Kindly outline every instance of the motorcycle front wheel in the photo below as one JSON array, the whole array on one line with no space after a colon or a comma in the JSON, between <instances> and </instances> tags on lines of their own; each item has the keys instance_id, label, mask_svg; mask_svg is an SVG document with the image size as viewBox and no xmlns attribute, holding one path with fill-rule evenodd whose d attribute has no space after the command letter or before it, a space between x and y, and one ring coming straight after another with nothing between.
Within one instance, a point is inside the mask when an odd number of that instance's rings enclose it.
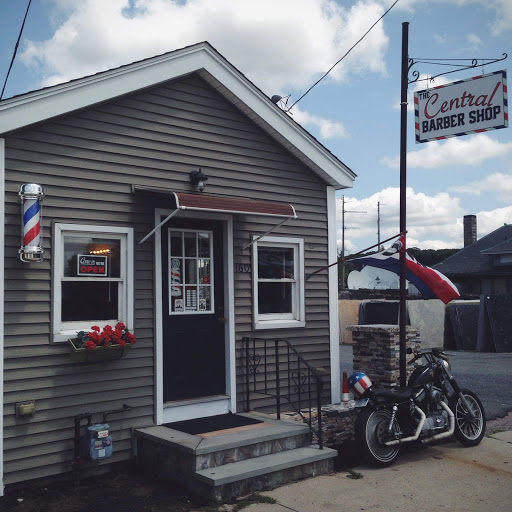
<instances>
[{"instance_id":1,"label":"motorcycle front wheel","mask_svg":"<svg viewBox=\"0 0 512 512\"><path fill-rule=\"evenodd\" d=\"M486 418L483 406L477 395L468 389L462 389L461 391L470 407L473 414L474 418L470 417L468 409L460 397L456 395L452 396L449 405L455 417L455 429L454 434L457 440L466 446L475 446L479 444L485 435L486 427Z\"/></svg>"},{"instance_id":2,"label":"motorcycle front wheel","mask_svg":"<svg viewBox=\"0 0 512 512\"><path fill-rule=\"evenodd\" d=\"M399 445L390 446L384 445L385 442L394 437L389 435L388 429L391 416L391 411L384 409L375 410L371 408L367 408L358 415L355 428L356 440L361 448L367 461L373 465L380 467L388 466L394 463L399 453ZM400 428L395 418L392 428L393 432L398 432Z\"/></svg>"}]
</instances>

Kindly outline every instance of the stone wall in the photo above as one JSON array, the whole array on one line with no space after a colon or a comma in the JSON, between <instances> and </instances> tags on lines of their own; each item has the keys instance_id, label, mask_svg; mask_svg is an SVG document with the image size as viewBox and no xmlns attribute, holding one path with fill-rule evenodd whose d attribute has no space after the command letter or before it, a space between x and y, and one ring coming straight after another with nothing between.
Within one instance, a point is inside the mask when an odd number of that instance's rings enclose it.
<instances>
[{"instance_id":1,"label":"stone wall","mask_svg":"<svg viewBox=\"0 0 512 512\"><path fill-rule=\"evenodd\" d=\"M354 371L361 371L367 374L374 384L387 388L393 388L399 386L399 327L391 325L355 325L349 327L353 334L353 365ZM407 348L411 347L415 351L421 349L419 329L408 325L407 330ZM414 368L408 367L407 374L407 379Z\"/></svg>"}]
</instances>

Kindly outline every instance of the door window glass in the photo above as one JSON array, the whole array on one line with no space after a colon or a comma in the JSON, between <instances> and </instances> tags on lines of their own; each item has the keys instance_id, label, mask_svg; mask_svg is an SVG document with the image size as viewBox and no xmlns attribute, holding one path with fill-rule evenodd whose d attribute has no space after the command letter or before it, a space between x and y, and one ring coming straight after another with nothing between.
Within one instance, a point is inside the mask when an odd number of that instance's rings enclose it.
<instances>
[{"instance_id":1,"label":"door window glass","mask_svg":"<svg viewBox=\"0 0 512 512\"><path fill-rule=\"evenodd\" d=\"M174 229L170 229L168 241L169 251L169 314L191 314L210 313L214 311L213 296L213 240L211 232Z\"/></svg>"}]
</instances>

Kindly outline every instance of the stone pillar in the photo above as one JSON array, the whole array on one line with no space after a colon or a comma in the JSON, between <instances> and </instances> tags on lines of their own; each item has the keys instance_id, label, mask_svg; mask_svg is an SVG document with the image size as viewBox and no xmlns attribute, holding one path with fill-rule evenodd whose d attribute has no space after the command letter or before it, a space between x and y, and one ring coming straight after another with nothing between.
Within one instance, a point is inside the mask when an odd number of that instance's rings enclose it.
<instances>
[{"instance_id":1,"label":"stone pillar","mask_svg":"<svg viewBox=\"0 0 512 512\"><path fill-rule=\"evenodd\" d=\"M352 331L353 341L353 371L361 371L367 374L374 384L386 388L394 388L399 386L399 327L395 325L354 325L347 328ZM418 328L407 326L407 348L411 347L415 351L420 349L420 337ZM407 379L413 371L413 367L407 367Z\"/></svg>"}]
</instances>

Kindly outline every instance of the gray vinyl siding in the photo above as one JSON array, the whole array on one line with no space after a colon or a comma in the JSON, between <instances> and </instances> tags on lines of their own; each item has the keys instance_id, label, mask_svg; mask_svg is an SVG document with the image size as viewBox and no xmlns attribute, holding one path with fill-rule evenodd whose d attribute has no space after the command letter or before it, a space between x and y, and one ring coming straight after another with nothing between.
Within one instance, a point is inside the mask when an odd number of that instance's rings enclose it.
<instances>
[{"instance_id":1,"label":"gray vinyl siding","mask_svg":"<svg viewBox=\"0 0 512 512\"><path fill-rule=\"evenodd\" d=\"M189 171L200 166L209 177L207 193L293 203L299 217L278 229L275 234L305 238L306 274L327 263L327 227L326 184L249 120L196 74L172 82L6 135L5 367L4 420L5 484L70 471L73 442L73 416L85 412L97 412L118 408L126 401L134 410L111 419L115 455L105 462L125 460L131 457L131 428L154 424L154 334L153 239L140 246L136 242L153 228L155 202L132 195L132 184L190 191ZM54 222L134 227L135 233L135 333L138 341L127 358L120 361L94 365L71 364L66 344L50 344L52 228ZM235 273L235 295L239 406L243 408L243 370L239 340L244 336L287 337L314 366L329 367L328 281L325 273L306 282L306 329L252 332L252 274ZM40 264L24 264L19 261L20 231L20 209L18 193L20 184L32 181L44 185L43 222L45 261ZM234 262L251 264L251 251L240 247L277 223L266 217L234 216ZM35 398L37 412L32 419L15 419L14 403ZM268 404L263 399L253 406Z\"/></svg>"}]
</instances>

